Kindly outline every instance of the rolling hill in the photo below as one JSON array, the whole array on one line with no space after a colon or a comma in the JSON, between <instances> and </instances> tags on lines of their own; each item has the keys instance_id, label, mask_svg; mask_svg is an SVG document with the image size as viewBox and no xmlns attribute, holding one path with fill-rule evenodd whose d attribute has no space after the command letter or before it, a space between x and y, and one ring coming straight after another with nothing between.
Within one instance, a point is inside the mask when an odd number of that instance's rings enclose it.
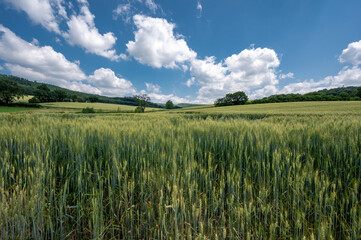
<instances>
[{"instance_id":1,"label":"rolling hill","mask_svg":"<svg viewBox=\"0 0 361 240\"><path fill-rule=\"evenodd\" d=\"M98 102L103 103L119 104L124 105L137 106L137 104L134 98L132 97L108 97L99 95L91 94L75 91L49 84L36 82L37 81L30 81L26 79L14 76L2 74L0 74L0 80L4 79L5 80L9 80L15 82L25 90L24 95L33 95L37 87L43 84L44 84L52 91L57 90L61 90L65 92L69 96L76 95L80 98L86 99L90 97L95 96L98 98ZM150 102L148 106L152 108L164 108L159 104L158 104Z\"/></svg>"}]
</instances>

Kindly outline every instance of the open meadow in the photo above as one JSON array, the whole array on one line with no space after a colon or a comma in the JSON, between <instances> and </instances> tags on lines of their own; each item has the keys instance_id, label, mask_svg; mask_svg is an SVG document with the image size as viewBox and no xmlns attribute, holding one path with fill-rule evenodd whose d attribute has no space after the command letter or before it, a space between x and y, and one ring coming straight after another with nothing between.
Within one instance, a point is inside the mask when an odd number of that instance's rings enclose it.
<instances>
[{"instance_id":1,"label":"open meadow","mask_svg":"<svg viewBox=\"0 0 361 240\"><path fill-rule=\"evenodd\" d=\"M298 103L266 104L211 108L206 106L142 114L120 113L103 114L49 113L0 113L0 239L361 239L361 102Z\"/></svg>"},{"instance_id":2,"label":"open meadow","mask_svg":"<svg viewBox=\"0 0 361 240\"><path fill-rule=\"evenodd\" d=\"M81 110L88 107L93 108L98 111L100 110L106 112L114 112L119 111L117 112L128 111L134 111L136 107L137 106L123 105L119 104L101 103L90 103L70 102L52 102L48 103L41 103L41 107L69 110L69 109L74 110ZM146 111L150 111L161 110L163 109L151 108L146 108Z\"/></svg>"}]
</instances>

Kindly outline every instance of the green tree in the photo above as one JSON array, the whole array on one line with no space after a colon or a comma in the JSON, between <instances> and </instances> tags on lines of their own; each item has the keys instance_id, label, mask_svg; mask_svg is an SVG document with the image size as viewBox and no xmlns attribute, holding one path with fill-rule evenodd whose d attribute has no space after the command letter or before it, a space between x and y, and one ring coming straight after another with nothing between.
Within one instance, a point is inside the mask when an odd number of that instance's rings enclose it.
<instances>
[{"instance_id":1,"label":"green tree","mask_svg":"<svg viewBox=\"0 0 361 240\"><path fill-rule=\"evenodd\" d=\"M170 100L169 99L166 103L166 106L165 104L166 109L173 109L174 107L174 105L172 101Z\"/></svg>"},{"instance_id":2,"label":"green tree","mask_svg":"<svg viewBox=\"0 0 361 240\"><path fill-rule=\"evenodd\" d=\"M71 96L71 98L73 102L77 102L78 98L79 97L75 94Z\"/></svg>"},{"instance_id":3,"label":"green tree","mask_svg":"<svg viewBox=\"0 0 361 240\"><path fill-rule=\"evenodd\" d=\"M215 101L215 106L223 106L236 105L245 104L248 100L248 98L246 94L242 91L237 91L239 92L232 93L228 93L224 98L220 98Z\"/></svg>"},{"instance_id":4,"label":"green tree","mask_svg":"<svg viewBox=\"0 0 361 240\"><path fill-rule=\"evenodd\" d=\"M239 92L232 93L230 97L233 104L236 105L241 105L245 104L248 100L248 98L246 94L242 91L237 91Z\"/></svg>"},{"instance_id":5,"label":"green tree","mask_svg":"<svg viewBox=\"0 0 361 240\"><path fill-rule=\"evenodd\" d=\"M361 87L359 87L358 86L356 95L361 98Z\"/></svg>"},{"instance_id":6,"label":"green tree","mask_svg":"<svg viewBox=\"0 0 361 240\"><path fill-rule=\"evenodd\" d=\"M23 96L24 90L23 88L22 88L15 82L3 79L1 80L0 81L0 102L7 104L13 102L15 98L19 98L18 99Z\"/></svg>"},{"instance_id":7,"label":"green tree","mask_svg":"<svg viewBox=\"0 0 361 240\"><path fill-rule=\"evenodd\" d=\"M350 100L350 95L346 92L342 92L340 95L340 97L344 100Z\"/></svg>"},{"instance_id":8,"label":"green tree","mask_svg":"<svg viewBox=\"0 0 361 240\"><path fill-rule=\"evenodd\" d=\"M143 95L135 95L134 98L136 101L138 106L135 111L139 113L140 112L144 112L146 107L147 107L148 103L146 103L150 101L150 97L146 94L141 94Z\"/></svg>"},{"instance_id":9,"label":"green tree","mask_svg":"<svg viewBox=\"0 0 361 240\"><path fill-rule=\"evenodd\" d=\"M100 101L98 100L100 99L96 96L91 96L87 99L92 103Z\"/></svg>"},{"instance_id":10,"label":"green tree","mask_svg":"<svg viewBox=\"0 0 361 240\"><path fill-rule=\"evenodd\" d=\"M56 101L61 102L63 102L67 97L67 95L65 91L61 90L55 90L54 92L53 90L53 95L56 100Z\"/></svg>"},{"instance_id":11,"label":"green tree","mask_svg":"<svg viewBox=\"0 0 361 240\"><path fill-rule=\"evenodd\" d=\"M34 92L34 96L41 102L50 102L54 100L54 99L50 90L46 84L42 84L38 86Z\"/></svg>"}]
</instances>

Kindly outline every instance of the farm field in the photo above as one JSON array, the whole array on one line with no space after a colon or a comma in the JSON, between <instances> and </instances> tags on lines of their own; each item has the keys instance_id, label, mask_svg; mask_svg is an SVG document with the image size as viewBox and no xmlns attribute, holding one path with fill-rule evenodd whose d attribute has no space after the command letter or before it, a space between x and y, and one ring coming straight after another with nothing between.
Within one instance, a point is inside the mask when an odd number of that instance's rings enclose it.
<instances>
[{"instance_id":1,"label":"farm field","mask_svg":"<svg viewBox=\"0 0 361 240\"><path fill-rule=\"evenodd\" d=\"M7 112L14 112L27 111L31 111L35 110L33 108L17 107L16 107L0 106L0 113Z\"/></svg>"},{"instance_id":2,"label":"farm field","mask_svg":"<svg viewBox=\"0 0 361 240\"><path fill-rule=\"evenodd\" d=\"M34 96L30 95L27 95L23 96L23 97L19 99L15 99L15 101L13 102L18 103L23 102L28 103L29 99L30 99Z\"/></svg>"},{"instance_id":3,"label":"farm field","mask_svg":"<svg viewBox=\"0 0 361 240\"><path fill-rule=\"evenodd\" d=\"M279 115L287 115L291 114L300 115L306 115L313 114L311 115L334 114L361 114L361 101L332 101L324 102L318 101L320 102L301 102L279 103L255 104L233 106L217 107L210 105L203 106L199 107L192 107L180 110L177 111L182 112L207 113L233 114L256 114Z\"/></svg>"},{"instance_id":4,"label":"farm field","mask_svg":"<svg viewBox=\"0 0 361 240\"><path fill-rule=\"evenodd\" d=\"M80 110L87 107L91 107L95 109L96 110L101 110L106 112L109 111L135 111L133 110L137 107L136 106L122 105L118 104L98 103L89 103L69 102L52 102L50 103L43 103L39 104L45 107L52 108L71 109L75 109ZM152 108L146 108L146 111L151 111L160 110L162 109Z\"/></svg>"},{"instance_id":5,"label":"farm field","mask_svg":"<svg viewBox=\"0 0 361 240\"><path fill-rule=\"evenodd\" d=\"M10 113L0 113L0 146L0 239L218 239L361 239L361 104L357 102L332 102L318 103L306 102L302 103L268 104L212 108L205 106L186 109L140 114L112 114Z\"/></svg>"}]
</instances>

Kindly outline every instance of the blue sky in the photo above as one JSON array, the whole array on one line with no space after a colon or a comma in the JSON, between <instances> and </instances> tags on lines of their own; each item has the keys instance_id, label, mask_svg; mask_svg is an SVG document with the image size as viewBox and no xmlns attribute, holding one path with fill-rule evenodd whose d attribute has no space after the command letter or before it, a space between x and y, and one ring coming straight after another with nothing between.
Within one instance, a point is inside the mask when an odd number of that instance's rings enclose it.
<instances>
[{"instance_id":1,"label":"blue sky","mask_svg":"<svg viewBox=\"0 0 361 240\"><path fill-rule=\"evenodd\" d=\"M0 0L0 72L80 91L110 96L129 96L140 93L147 93L154 102L164 102L170 99L175 102L210 103L229 92L244 91L253 99L280 93L301 93L342 86L361 86L361 0L319 0L281 0L277 1L259 0L184 0L180 1L158 0L71 0Z\"/></svg>"}]
</instances>

